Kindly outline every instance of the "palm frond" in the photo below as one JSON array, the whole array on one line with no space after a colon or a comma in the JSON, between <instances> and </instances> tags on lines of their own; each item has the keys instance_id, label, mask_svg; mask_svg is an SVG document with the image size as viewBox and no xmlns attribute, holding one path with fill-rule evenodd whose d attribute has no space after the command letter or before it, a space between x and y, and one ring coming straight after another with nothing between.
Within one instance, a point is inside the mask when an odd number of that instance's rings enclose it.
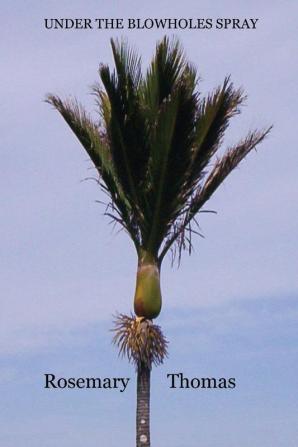
<instances>
[{"instance_id":1,"label":"palm frond","mask_svg":"<svg viewBox=\"0 0 298 447\"><path fill-rule=\"evenodd\" d=\"M245 158L248 153L264 140L272 128L272 125L268 129L261 131L256 130L249 133L245 139L241 141L236 145L228 149L221 159L218 160L206 180L202 188L194 198L191 205L190 211L193 216L204 204L211 196L219 186L238 164Z\"/></svg>"},{"instance_id":2,"label":"palm frond","mask_svg":"<svg viewBox=\"0 0 298 447\"><path fill-rule=\"evenodd\" d=\"M138 187L144 176L144 171L148 158L147 141L145 129L146 128L140 102L138 95L138 87L141 81L141 76L140 59L128 48L126 44L111 40L112 47L116 69L112 74L108 66L101 65L99 72L101 79L106 91L109 102L109 109L107 106L107 98L97 89L94 91L100 95L99 101L103 104L104 115L109 118L105 120L110 143L111 152L119 179L126 194L130 196L134 202L138 202Z\"/></svg>"},{"instance_id":3,"label":"palm frond","mask_svg":"<svg viewBox=\"0 0 298 447\"><path fill-rule=\"evenodd\" d=\"M192 164L188 183L190 188L201 178L205 168L222 143L222 139L232 117L240 111L239 106L243 103L246 98L243 94L242 89L235 89L228 76L224 81L222 87L218 87L214 92L200 102L196 127L196 139L193 151Z\"/></svg>"},{"instance_id":4,"label":"palm frond","mask_svg":"<svg viewBox=\"0 0 298 447\"><path fill-rule=\"evenodd\" d=\"M151 153L148 176L151 187L148 192L148 200L153 211L151 230L148 242L150 249L157 252L165 235L179 214L185 202L185 183L187 179L187 174L191 161L192 148L195 135L195 121L197 102L197 97L194 91L194 84L190 84L186 72L173 89L171 94L160 106L156 121L155 131L152 135L151 144Z\"/></svg>"},{"instance_id":5,"label":"palm frond","mask_svg":"<svg viewBox=\"0 0 298 447\"><path fill-rule=\"evenodd\" d=\"M118 77L119 85L121 86L123 97L127 96L126 95L125 88L137 90L142 79L141 59L133 49L128 45L127 41L123 40L119 41L118 39L111 39L111 45L117 73Z\"/></svg>"},{"instance_id":6,"label":"palm frond","mask_svg":"<svg viewBox=\"0 0 298 447\"><path fill-rule=\"evenodd\" d=\"M82 106L75 100L69 100L63 101L58 96L52 95L48 95L46 101L58 110L77 137L85 149L98 170L100 171L109 171L113 169L112 166L108 146L106 143L104 134L100 135L99 129L89 117Z\"/></svg>"},{"instance_id":7,"label":"palm frond","mask_svg":"<svg viewBox=\"0 0 298 447\"><path fill-rule=\"evenodd\" d=\"M108 129L110 125L111 115L111 106L109 98L105 91L102 89L98 83L95 83L92 87L92 92L95 97L95 101L100 113L101 118L104 124L104 128L107 130Z\"/></svg>"},{"instance_id":8,"label":"palm frond","mask_svg":"<svg viewBox=\"0 0 298 447\"><path fill-rule=\"evenodd\" d=\"M229 148L226 152L215 164L203 185L198 187L196 191L185 211L183 218L171 234L166 242L160 255L160 259L162 260L166 253L177 240L178 242L179 259L181 255L181 250L188 246L189 248L189 244L185 244L185 237L184 232L188 232L189 238L193 232L191 223L204 204L209 200L212 195L229 174L232 172L251 150L255 148L268 134L272 128L272 125L269 128L263 131L254 131L249 133L246 138L234 146Z\"/></svg>"},{"instance_id":9,"label":"palm frond","mask_svg":"<svg viewBox=\"0 0 298 447\"><path fill-rule=\"evenodd\" d=\"M174 86L187 65L183 51L178 40L174 38L171 41L168 37L164 37L157 45L155 55L147 72L143 83L141 91L146 107L146 111L149 121L154 121L160 105L172 92ZM190 66L188 71L191 71Z\"/></svg>"},{"instance_id":10,"label":"palm frond","mask_svg":"<svg viewBox=\"0 0 298 447\"><path fill-rule=\"evenodd\" d=\"M59 97L52 95L48 95L45 101L55 107L57 111L61 114L76 136L81 143L93 162L100 176L104 183L99 182L101 188L106 191L111 199L111 206L119 217L117 218L117 222L123 226L129 234L137 247L139 246L139 238L137 228L133 218L130 204L118 180L117 176L111 156L108 141L105 133L100 131L99 126L96 126L80 104L75 100L70 100L62 101Z\"/></svg>"}]
</instances>

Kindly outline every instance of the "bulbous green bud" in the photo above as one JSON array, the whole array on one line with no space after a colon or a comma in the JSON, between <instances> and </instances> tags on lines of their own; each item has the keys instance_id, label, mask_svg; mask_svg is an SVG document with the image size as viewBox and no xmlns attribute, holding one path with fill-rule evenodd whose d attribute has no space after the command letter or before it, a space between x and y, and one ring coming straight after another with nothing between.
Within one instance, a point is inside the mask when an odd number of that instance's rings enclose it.
<instances>
[{"instance_id":1,"label":"bulbous green bud","mask_svg":"<svg viewBox=\"0 0 298 447\"><path fill-rule=\"evenodd\" d=\"M134 309L137 316L149 319L155 319L159 314L161 309L162 301L160 285L160 271L156 260L146 252L142 252L139 261L137 273L136 286L134 301Z\"/></svg>"}]
</instances>

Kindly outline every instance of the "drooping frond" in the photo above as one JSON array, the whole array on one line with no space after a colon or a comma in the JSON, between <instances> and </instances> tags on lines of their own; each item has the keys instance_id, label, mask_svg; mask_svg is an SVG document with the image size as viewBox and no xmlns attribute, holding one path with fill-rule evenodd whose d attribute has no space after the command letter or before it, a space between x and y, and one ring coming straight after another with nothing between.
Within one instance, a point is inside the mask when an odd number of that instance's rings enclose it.
<instances>
[{"instance_id":1,"label":"drooping frond","mask_svg":"<svg viewBox=\"0 0 298 447\"><path fill-rule=\"evenodd\" d=\"M236 145L228 149L222 157L216 161L215 165L201 186L198 187L195 193L185 211L183 219L176 227L165 244L162 253L160 254L161 260L172 245L181 235L184 231L188 231L191 237L192 229L189 225L196 215L211 196L225 179L238 165L252 149L254 149L269 133L272 127L272 126L263 131L256 131L249 133L245 139ZM181 254L181 248L185 248L181 245L185 242L184 236L178 243L180 252L179 257Z\"/></svg>"},{"instance_id":2,"label":"drooping frond","mask_svg":"<svg viewBox=\"0 0 298 447\"><path fill-rule=\"evenodd\" d=\"M202 188L194 198L190 207L190 211L194 216L197 212L212 195L218 187L231 172L246 156L254 148L268 135L272 127L270 127L263 131L254 131L248 134L248 136L242 141L236 145L228 149L221 159L218 160L208 176Z\"/></svg>"},{"instance_id":3,"label":"drooping frond","mask_svg":"<svg viewBox=\"0 0 298 447\"><path fill-rule=\"evenodd\" d=\"M99 127L90 119L80 104L76 101L62 101L59 97L52 95L48 95L46 101L55 107L63 117L79 140L92 160L100 176L104 183L101 182L101 186L110 196L112 201L110 206L118 216L114 216L128 232L136 245L138 245L138 233L131 215L131 209L130 204L124 193L121 185L117 178L106 135L100 131Z\"/></svg>"},{"instance_id":4,"label":"drooping frond","mask_svg":"<svg viewBox=\"0 0 298 447\"><path fill-rule=\"evenodd\" d=\"M59 97L52 95L48 95L46 101L57 109L63 117L77 137L87 152L94 164L101 174L107 172L111 172L113 168L108 146L104 139L104 135L100 136L99 129L87 114L81 105L75 100L62 101Z\"/></svg>"},{"instance_id":5,"label":"drooping frond","mask_svg":"<svg viewBox=\"0 0 298 447\"><path fill-rule=\"evenodd\" d=\"M137 318L133 316L129 316L122 314L115 316L114 327L112 330L115 334L112 342L119 347L119 355L126 356L130 362L134 363L136 367L144 366L151 369L152 364L157 365L162 364L164 359L167 355L167 347L168 343L159 326L152 323L152 321L144 318Z\"/></svg>"}]
</instances>

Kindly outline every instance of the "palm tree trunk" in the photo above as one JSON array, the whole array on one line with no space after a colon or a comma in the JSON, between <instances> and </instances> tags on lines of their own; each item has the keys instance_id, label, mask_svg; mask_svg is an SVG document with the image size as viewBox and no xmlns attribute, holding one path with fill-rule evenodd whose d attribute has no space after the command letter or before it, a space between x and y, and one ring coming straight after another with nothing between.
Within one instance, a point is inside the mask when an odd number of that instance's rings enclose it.
<instances>
[{"instance_id":1,"label":"palm tree trunk","mask_svg":"<svg viewBox=\"0 0 298 447\"><path fill-rule=\"evenodd\" d=\"M150 447L150 374L151 372L149 368L143 364L139 364L137 371L137 401L136 424L136 447Z\"/></svg>"}]
</instances>

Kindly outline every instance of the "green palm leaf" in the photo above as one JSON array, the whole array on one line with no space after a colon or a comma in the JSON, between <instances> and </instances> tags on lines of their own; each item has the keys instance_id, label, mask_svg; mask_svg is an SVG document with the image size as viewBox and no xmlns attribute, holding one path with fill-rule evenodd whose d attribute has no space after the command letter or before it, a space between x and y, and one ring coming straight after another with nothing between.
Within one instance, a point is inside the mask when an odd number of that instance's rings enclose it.
<instances>
[{"instance_id":1,"label":"green palm leaf","mask_svg":"<svg viewBox=\"0 0 298 447\"><path fill-rule=\"evenodd\" d=\"M137 195L136 190L143 178L146 165L148 158L147 142L145 128L145 123L138 94L138 88L141 81L141 74L140 59L129 49L125 43L121 44L111 41L116 70L111 74L108 66L102 65L100 68L99 73L110 103L109 119L106 124L110 142L110 147L115 166L125 192L135 201L137 201ZM102 106L107 107L106 101ZM104 98L101 94L100 101ZM98 88L95 92L99 92Z\"/></svg>"},{"instance_id":2,"label":"green palm leaf","mask_svg":"<svg viewBox=\"0 0 298 447\"><path fill-rule=\"evenodd\" d=\"M217 88L214 92L200 102L198 110L198 116L196 124L196 140L193 155L192 166L189 178L190 188L197 180L201 179L204 169L209 162L211 158L219 148L225 131L229 124L230 119L239 112L239 107L245 99L240 88L235 90L228 76L225 80L222 87Z\"/></svg>"},{"instance_id":3,"label":"green palm leaf","mask_svg":"<svg viewBox=\"0 0 298 447\"><path fill-rule=\"evenodd\" d=\"M160 255L161 261L175 241L179 240L179 249L184 248L185 242L183 238L178 239L187 229L190 234L192 231L190 224L197 214L224 180L252 149L254 149L268 134L273 126L263 131L256 131L252 132L242 141L236 145L228 149L224 155L218 160L202 185L197 188L195 193L185 210L183 218L180 223L176 226L166 242Z\"/></svg>"},{"instance_id":4,"label":"green palm leaf","mask_svg":"<svg viewBox=\"0 0 298 447\"><path fill-rule=\"evenodd\" d=\"M48 95L46 101L58 110L83 146L93 162L103 182L100 183L101 187L107 192L111 199L110 206L114 213L114 218L127 230L136 246L140 245L139 244L137 227L133 221L131 207L118 179L113 162L105 133L100 131L99 127L90 119L80 104L76 101L62 101L59 97L52 95Z\"/></svg>"}]
</instances>

